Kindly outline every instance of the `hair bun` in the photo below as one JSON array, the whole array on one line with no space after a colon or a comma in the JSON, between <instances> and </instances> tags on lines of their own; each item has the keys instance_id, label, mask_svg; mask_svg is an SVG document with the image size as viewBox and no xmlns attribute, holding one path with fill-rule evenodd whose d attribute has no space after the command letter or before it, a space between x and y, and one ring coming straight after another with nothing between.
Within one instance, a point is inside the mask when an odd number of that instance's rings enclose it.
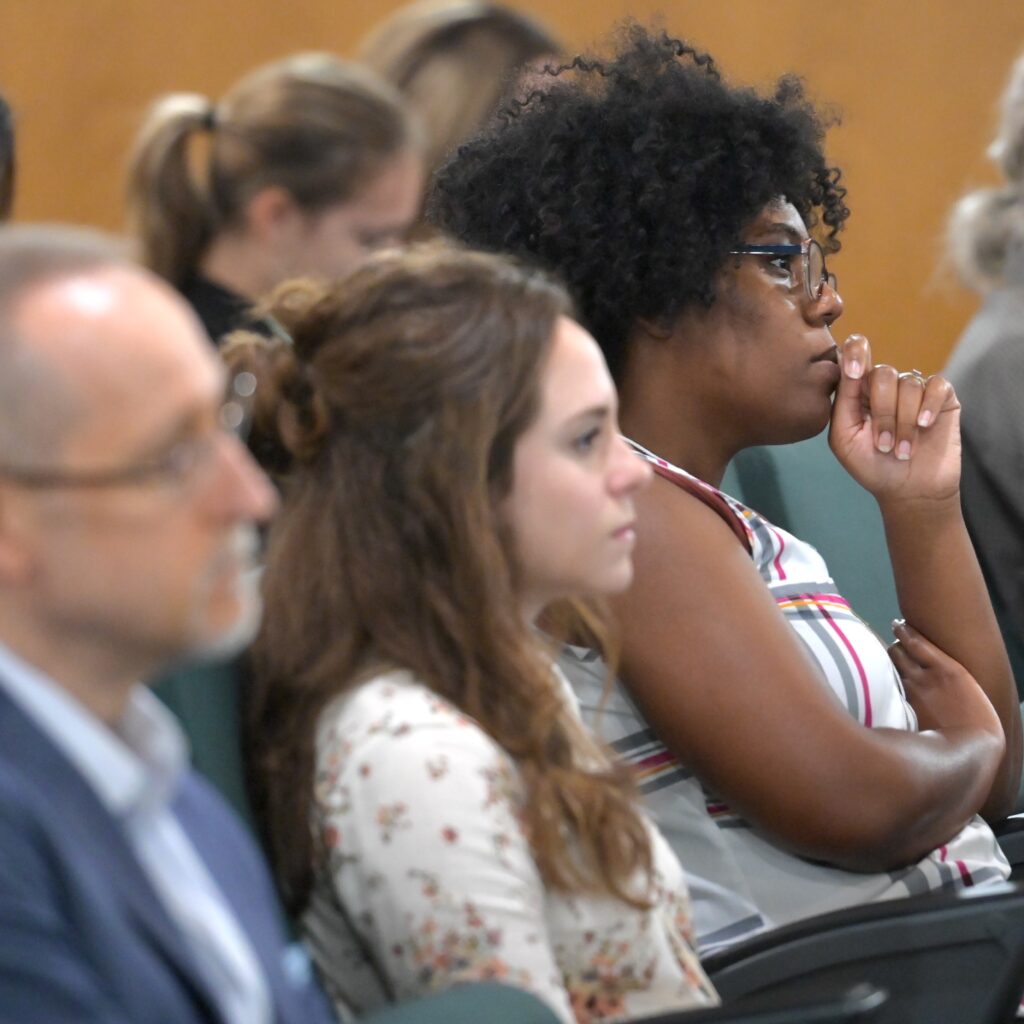
<instances>
[{"instance_id":1,"label":"hair bun","mask_svg":"<svg viewBox=\"0 0 1024 1024\"><path fill-rule=\"evenodd\" d=\"M302 359L291 342L281 337L268 338L248 331L236 331L222 342L221 355L232 374L250 372L256 377L257 385L251 428L248 441L250 449L262 467L272 475L281 476L288 472L295 462L311 462L320 452L330 424L330 410L317 384L315 371Z\"/></svg>"},{"instance_id":2,"label":"hair bun","mask_svg":"<svg viewBox=\"0 0 1024 1024\"><path fill-rule=\"evenodd\" d=\"M282 402L279 407L277 418L277 427L281 442L296 460L305 462L314 460L321 450L329 428L330 414L326 401L316 381L316 372L307 364L299 360L293 350L290 362L291 374L283 379L281 385Z\"/></svg>"}]
</instances>

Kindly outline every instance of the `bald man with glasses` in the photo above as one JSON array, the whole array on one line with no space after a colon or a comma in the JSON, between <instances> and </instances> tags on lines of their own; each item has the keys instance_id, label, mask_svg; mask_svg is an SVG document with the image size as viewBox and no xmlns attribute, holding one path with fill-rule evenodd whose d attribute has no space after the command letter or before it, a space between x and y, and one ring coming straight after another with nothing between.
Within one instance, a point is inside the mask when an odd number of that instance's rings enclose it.
<instances>
[{"instance_id":1,"label":"bald man with glasses","mask_svg":"<svg viewBox=\"0 0 1024 1024\"><path fill-rule=\"evenodd\" d=\"M114 244L101 237L68 228L0 228L0 1021L21 1024L322 1024L332 1019L301 952L283 939L270 880L253 843L220 799L188 768L185 740L169 713L138 683L185 656L237 650L249 640L260 617L254 574L256 526L273 512L276 495L234 432L244 417L245 385L232 391L193 314L165 284L127 261Z\"/></svg>"}]
</instances>

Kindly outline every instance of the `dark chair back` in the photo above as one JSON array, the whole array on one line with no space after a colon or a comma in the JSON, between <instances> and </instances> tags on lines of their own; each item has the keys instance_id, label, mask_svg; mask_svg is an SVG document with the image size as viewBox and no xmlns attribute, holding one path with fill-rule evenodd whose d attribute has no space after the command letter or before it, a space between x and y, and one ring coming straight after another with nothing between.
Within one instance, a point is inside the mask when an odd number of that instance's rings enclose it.
<instances>
[{"instance_id":1,"label":"dark chair back","mask_svg":"<svg viewBox=\"0 0 1024 1024\"><path fill-rule=\"evenodd\" d=\"M879 1011L888 998L885 992L867 984L861 984L832 996L757 998L742 1001L739 1005L726 1005L704 1010L688 1010L638 1019L638 1024L853 1024L857 1022L877 1021Z\"/></svg>"},{"instance_id":2,"label":"dark chair back","mask_svg":"<svg viewBox=\"0 0 1024 1024\"><path fill-rule=\"evenodd\" d=\"M948 1021L957 1024L992 1024L1012 1020L1024 986L1024 888L1007 882L981 889L935 894L855 907L788 925L706 958L704 965L725 1002L776 992L790 999L865 982L887 991L890 997L874 1018L881 1024L937 1024Z\"/></svg>"}]
</instances>

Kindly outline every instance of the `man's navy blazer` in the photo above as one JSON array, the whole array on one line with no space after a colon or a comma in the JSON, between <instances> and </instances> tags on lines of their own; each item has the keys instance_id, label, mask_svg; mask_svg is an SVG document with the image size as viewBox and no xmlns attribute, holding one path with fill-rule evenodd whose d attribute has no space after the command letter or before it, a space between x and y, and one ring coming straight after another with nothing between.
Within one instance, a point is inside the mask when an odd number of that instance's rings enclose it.
<instances>
[{"instance_id":1,"label":"man's navy blazer","mask_svg":"<svg viewBox=\"0 0 1024 1024\"><path fill-rule=\"evenodd\" d=\"M0 1024L225 1024L185 941L163 908L116 821L75 768L7 694L0 689ZM276 1013L275 1024L327 1024L334 1019L304 960L287 948L270 879L260 854L235 815L201 778L188 772L171 807L232 909L264 968Z\"/></svg>"}]
</instances>

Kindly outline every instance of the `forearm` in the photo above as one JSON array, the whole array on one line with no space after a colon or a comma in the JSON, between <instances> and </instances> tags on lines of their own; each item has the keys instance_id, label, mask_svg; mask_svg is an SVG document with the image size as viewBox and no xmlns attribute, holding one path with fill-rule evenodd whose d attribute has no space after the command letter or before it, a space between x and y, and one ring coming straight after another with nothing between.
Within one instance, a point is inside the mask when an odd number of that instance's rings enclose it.
<instances>
[{"instance_id":1,"label":"forearm","mask_svg":"<svg viewBox=\"0 0 1024 1024\"><path fill-rule=\"evenodd\" d=\"M880 503L901 609L906 621L968 670L985 692L1003 725L1006 743L1005 753L981 812L992 819L1005 816L1012 808L1021 775L1021 725L1016 689L987 590L965 526L958 498L941 501L924 500Z\"/></svg>"},{"instance_id":2,"label":"forearm","mask_svg":"<svg viewBox=\"0 0 1024 1024\"><path fill-rule=\"evenodd\" d=\"M877 730L878 737L891 746L888 756L879 757L878 764L889 778L863 791L858 812L859 842L840 842L832 861L840 866L863 871L889 870L918 860L951 839L965 826L989 791L1002 746L991 735L979 730L957 728L910 735L901 731ZM884 770L887 763L891 765L892 772Z\"/></svg>"}]
</instances>

